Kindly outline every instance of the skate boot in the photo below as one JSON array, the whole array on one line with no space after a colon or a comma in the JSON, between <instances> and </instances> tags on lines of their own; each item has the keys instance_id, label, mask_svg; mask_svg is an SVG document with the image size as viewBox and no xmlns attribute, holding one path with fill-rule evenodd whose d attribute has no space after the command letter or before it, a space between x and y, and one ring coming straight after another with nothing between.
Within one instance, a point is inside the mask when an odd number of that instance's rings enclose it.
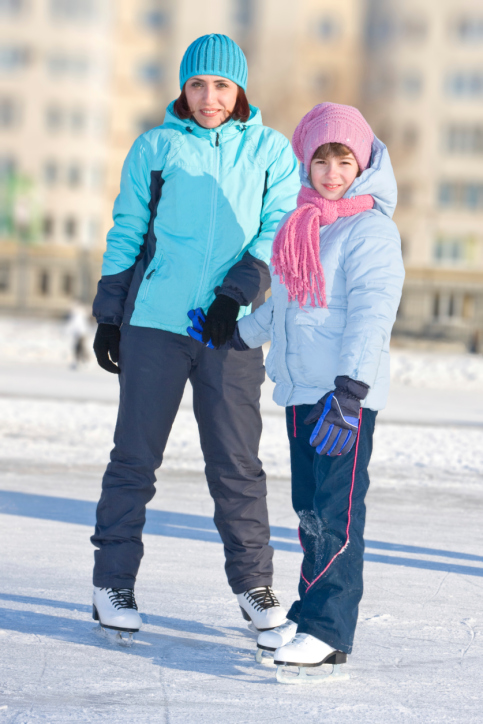
<instances>
[{"instance_id":1,"label":"skate boot","mask_svg":"<svg viewBox=\"0 0 483 724\"><path fill-rule=\"evenodd\" d=\"M291 641L295 635L297 630L297 624L288 618L284 623L273 629L263 632L258 636L257 645L256 662L266 666L274 666L273 655L266 655L271 654L277 649L283 646Z\"/></svg>"},{"instance_id":2,"label":"skate boot","mask_svg":"<svg viewBox=\"0 0 483 724\"><path fill-rule=\"evenodd\" d=\"M133 589L123 588L102 588L94 587L93 594L93 619L99 622L101 630L105 636L115 643L129 647L133 642L133 634L141 629L142 621L138 612Z\"/></svg>"},{"instance_id":3,"label":"skate boot","mask_svg":"<svg viewBox=\"0 0 483 724\"><path fill-rule=\"evenodd\" d=\"M276 679L279 683L292 684L312 684L328 683L334 681L341 681L349 679L349 674L341 671L341 665L347 662L347 654L337 650L320 640L309 634L303 633L297 633L291 642L277 649L274 654L274 662L277 667ZM332 665L332 672L328 674L318 674L309 676L306 672L308 668L318 667L325 665ZM291 666L298 667L298 672L295 676L284 670L284 666Z\"/></svg>"},{"instance_id":4,"label":"skate boot","mask_svg":"<svg viewBox=\"0 0 483 724\"><path fill-rule=\"evenodd\" d=\"M281 607L270 586L253 588L241 594L237 594L237 599L244 619L251 622L256 631L265 631L276 627L285 622L286 618L286 611Z\"/></svg>"}]
</instances>

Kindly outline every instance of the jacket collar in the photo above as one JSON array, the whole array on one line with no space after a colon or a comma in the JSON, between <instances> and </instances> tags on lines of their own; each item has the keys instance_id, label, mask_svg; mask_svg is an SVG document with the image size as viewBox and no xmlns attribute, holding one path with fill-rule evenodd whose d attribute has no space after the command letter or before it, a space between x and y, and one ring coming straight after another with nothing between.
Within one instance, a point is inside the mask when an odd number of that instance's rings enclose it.
<instances>
[{"instance_id":1,"label":"jacket collar","mask_svg":"<svg viewBox=\"0 0 483 724\"><path fill-rule=\"evenodd\" d=\"M183 120L178 118L173 110L174 100L167 108L163 126L181 131L202 138L211 139L215 138L217 133L224 137L236 135L243 131L250 126L262 125L262 119L260 109L250 105L250 117L246 122L230 120L214 129L207 129L202 127L192 119Z\"/></svg>"}]
</instances>

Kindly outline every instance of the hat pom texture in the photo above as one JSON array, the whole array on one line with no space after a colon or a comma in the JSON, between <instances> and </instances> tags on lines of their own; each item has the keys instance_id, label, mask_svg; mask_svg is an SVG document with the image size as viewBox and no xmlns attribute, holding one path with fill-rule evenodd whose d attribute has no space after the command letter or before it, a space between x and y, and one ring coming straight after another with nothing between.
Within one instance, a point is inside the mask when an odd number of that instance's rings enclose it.
<instances>
[{"instance_id":1,"label":"hat pom texture","mask_svg":"<svg viewBox=\"0 0 483 724\"><path fill-rule=\"evenodd\" d=\"M187 49L181 62L179 80L181 90L188 79L196 75L216 75L233 81L246 91L248 70L245 55L239 46L226 35L218 34L209 34L196 39Z\"/></svg>"},{"instance_id":2,"label":"hat pom texture","mask_svg":"<svg viewBox=\"0 0 483 724\"><path fill-rule=\"evenodd\" d=\"M295 154L308 171L314 154L318 147L327 143L338 143L343 144L350 148L361 170L365 170L369 164L374 136L371 128L358 109L349 106L327 102L317 105L302 118L293 135L292 144Z\"/></svg>"}]
</instances>

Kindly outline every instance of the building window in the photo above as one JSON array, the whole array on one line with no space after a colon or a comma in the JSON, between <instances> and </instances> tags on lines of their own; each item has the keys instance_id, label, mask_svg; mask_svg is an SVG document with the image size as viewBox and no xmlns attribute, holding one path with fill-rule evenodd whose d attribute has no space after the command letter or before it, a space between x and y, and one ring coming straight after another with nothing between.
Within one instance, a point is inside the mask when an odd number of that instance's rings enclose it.
<instances>
[{"instance_id":1,"label":"building window","mask_svg":"<svg viewBox=\"0 0 483 724\"><path fill-rule=\"evenodd\" d=\"M401 183L398 188L398 205L403 207L407 207L411 205L413 201L413 195L414 189L412 185L408 183Z\"/></svg>"},{"instance_id":2,"label":"building window","mask_svg":"<svg viewBox=\"0 0 483 724\"><path fill-rule=\"evenodd\" d=\"M70 119L70 124L71 130L75 133L79 133L84 131L86 127L86 115L84 111L80 109L76 109L71 112Z\"/></svg>"},{"instance_id":3,"label":"building window","mask_svg":"<svg viewBox=\"0 0 483 724\"><path fill-rule=\"evenodd\" d=\"M17 127L20 123L20 108L19 104L15 99L8 97L0 97L0 128L4 129Z\"/></svg>"},{"instance_id":4,"label":"building window","mask_svg":"<svg viewBox=\"0 0 483 724\"><path fill-rule=\"evenodd\" d=\"M235 0L235 21L239 27L245 31L249 30L253 26L255 17L255 4L254 0Z\"/></svg>"},{"instance_id":5,"label":"building window","mask_svg":"<svg viewBox=\"0 0 483 724\"><path fill-rule=\"evenodd\" d=\"M39 293L43 296L49 295L50 291L50 277L49 272L45 271L41 271L39 275L38 283Z\"/></svg>"},{"instance_id":6,"label":"building window","mask_svg":"<svg viewBox=\"0 0 483 724\"><path fill-rule=\"evenodd\" d=\"M77 234L77 220L73 217L68 217L65 221L65 225L64 227L65 231L65 235L68 240L71 240L75 238Z\"/></svg>"},{"instance_id":7,"label":"building window","mask_svg":"<svg viewBox=\"0 0 483 724\"><path fill-rule=\"evenodd\" d=\"M445 84L447 94L452 97L466 99L479 99L483 98L483 71L477 70L470 70L466 71L456 71L449 74L446 79Z\"/></svg>"},{"instance_id":8,"label":"building window","mask_svg":"<svg viewBox=\"0 0 483 724\"><path fill-rule=\"evenodd\" d=\"M43 169L43 175L44 183L49 186L53 186L57 183L59 175L59 170L58 165L55 161L51 160L45 163Z\"/></svg>"},{"instance_id":9,"label":"building window","mask_svg":"<svg viewBox=\"0 0 483 724\"><path fill-rule=\"evenodd\" d=\"M449 322L456 318L461 318L462 314L462 298L452 293L442 292L437 292L433 298L433 317L436 322Z\"/></svg>"},{"instance_id":10,"label":"building window","mask_svg":"<svg viewBox=\"0 0 483 724\"><path fill-rule=\"evenodd\" d=\"M438 205L442 208L457 208L475 211L483 209L483 183L479 182L470 183L458 182L443 182L439 184L438 197Z\"/></svg>"},{"instance_id":11,"label":"building window","mask_svg":"<svg viewBox=\"0 0 483 724\"><path fill-rule=\"evenodd\" d=\"M443 130L443 149L452 154L483 154L483 125L471 125L455 124L447 127Z\"/></svg>"},{"instance_id":12,"label":"building window","mask_svg":"<svg viewBox=\"0 0 483 724\"><path fill-rule=\"evenodd\" d=\"M97 189L103 188L102 187L104 179L104 168L102 164L98 163L93 165L90 170L90 184L92 188Z\"/></svg>"},{"instance_id":13,"label":"building window","mask_svg":"<svg viewBox=\"0 0 483 724\"><path fill-rule=\"evenodd\" d=\"M418 128L412 125L407 125L409 126L404 127L402 131L401 140L404 150L408 151L413 150L417 147L419 138L419 133Z\"/></svg>"},{"instance_id":14,"label":"building window","mask_svg":"<svg viewBox=\"0 0 483 724\"><path fill-rule=\"evenodd\" d=\"M70 187L75 188L81 185L81 169L79 164L73 163L68 167L67 172L67 182Z\"/></svg>"},{"instance_id":15,"label":"building window","mask_svg":"<svg viewBox=\"0 0 483 724\"><path fill-rule=\"evenodd\" d=\"M14 16L19 14L23 12L26 8L26 0L0 0L0 15Z\"/></svg>"},{"instance_id":16,"label":"building window","mask_svg":"<svg viewBox=\"0 0 483 724\"><path fill-rule=\"evenodd\" d=\"M50 0L50 10L52 17L58 20L90 20L94 18L96 13L96 0Z\"/></svg>"},{"instance_id":17,"label":"building window","mask_svg":"<svg viewBox=\"0 0 483 724\"><path fill-rule=\"evenodd\" d=\"M426 36L428 28L427 22L423 18L409 17L401 21L399 28L399 34L402 40L410 42L421 42Z\"/></svg>"},{"instance_id":18,"label":"building window","mask_svg":"<svg viewBox=\"0 0 483 724\"><path fill-rule=\"evenodd\" d=\"M149 61L140 65L138 69L138 75L140 79L146 83L154 85L160 83L163 77L163 70L162 66L159 62L155 61Z\"/></svg>"},{"instance_id":19,"label":"building window","mask_svg":"<svg viewBox=\"0 0 483 724\"><path fill-rule=\"evenodd\" d=\"M0 292L4 293L8 291L10 286L10 277L11 271L10 264L6 262L0 262Z\"/></svg>"},{"instance_id":20,"label":"building window","mask_svg":"<svg viewBox=\"0 0 483 724\"><path fill-rule=\"evenodd\" d=\"M314 90L319 94L326 94L331 93L334 88L336 84L334 74L326 72L318 73L314 78Z\"/></svg>"},{"instance_id":21,"label":"building window","mask_svg":"<svg viewBox=\"0 0 483 724\"><path fill-rule=\"evenodd\" d=\"M54 233L54 219L50 214L44 217L42 224L42 228L43 234L46 239L50 239Z\"/></svg>"},{"instance_id":22,"label":"building window","mask_svg":"<svg viewBox=\"0 0 483 724\"><path fill-rule=\"evenodd\" d=\"M463 296L462 313L462 317L465 319L472 319L475 315L475 299L473 295L466 294Z\"/></svg>"},{"instance_id":23,"label":"building window","mask_svg":"<svg viewBox=\"0 0 483 724\"><path fill-rule=\"evenodd\" d=\"M321 18L316 25L316 30L318 38L323 42L329 42L335 40L340 34L340 24L338 20L331 16L326 16Z\"/></svg>"},{"instance_id":24,"label":"building window","mask_svg":"<svg viewBox=\"0 0 483 724\"><path fill-rule=\"evenodd\" d=\"M459 19L456 23L452 22L450 29L458 41L465 43L474 43L479 44L483 43L483 16L478 17L464 17Z\"/></svg>"},{"instance_id":25,"label":"building window","mask_svg":"<svg viewBox=\"0 0 483 724\"><path fill-rule=\"evenodd\" d=\"M64 76L73 76L80 78L88 75L90 68L90 62L87 57L78 55L71 55L63 53L57 53L49 56L46 62L48 72L57 78Z\"/></svg>"},{"instance_id":26,"label":"building window","mask_svg":"<svg viewBox=\"0 0 483 724\"><path fill-rule=\"evenodd\" d=\"M62 276L62 291L65 296L72 296L74 289L74 279L73 275L67 273Z\"/></svg>"},{"instance_id":27,"label":"building window","mask_svg":"<svg viewBox=\"0 0 483 724\"><path fill-rule=\"evenodd\" d=\"M25 69L31 62L32 58L32 54L30 49L24 46L0 45L0 71L15 71Z\"/></svg>"},{"instance_id":28,"label":"building window","mask_svg":"<svg viewBox=\"0 0 483 724\"><path fill-rule=\"evenodd\" d=\"M64 121L64 116L63 112L58 106L52 106L47 108L45 116L45 121L47 129L51 132L58 132L62 128Z\"/></svg>"},{"instance_id":29,"label":"building window","mask_svg":"<svg viewBox=\"0 0 483 724\"><path fill-rule=\"evenodd\" d=\"M441 235L435 241L433 248L433 260L435 264L440 265L452 266L471 265L475 263L477 258L477 243L475 238L471 236L453 236Z\"/></svg>"},{"instance_id":30,"label":"building window","mask_svg":"<svg viewBox=\"0 0 483 724\"><path fill-rule=\"evenodd\" d=\"M413 98L421 94L422 86L422 79L418 71L410 71L404 74L403 74L400 80L400 84L401 92L406 96Z\"/></svg>"}]
</instances>

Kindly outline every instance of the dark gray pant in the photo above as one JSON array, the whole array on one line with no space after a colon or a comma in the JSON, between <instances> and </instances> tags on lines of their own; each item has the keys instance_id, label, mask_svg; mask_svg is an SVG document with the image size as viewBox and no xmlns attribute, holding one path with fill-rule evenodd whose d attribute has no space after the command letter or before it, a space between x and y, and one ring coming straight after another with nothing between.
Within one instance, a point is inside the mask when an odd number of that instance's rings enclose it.
<instances>
[{"instance_id":1,"label":"dark gray pant","mask_svg":"<svg viewBox=\"0 0 483 724\"><path fill-rule=\"evenodd\" d=\"M264 372L261 348L243 352L210 350L191 338L156 329L124 325L121 329L120 365L120 404L111 459L103 479L102 493L97 509L97 523L92 542L98 549L95 553L94 586L133 588L143 553L142 535L146 505L155 495L155 471L161 464L164 451L188 378L193 386L194 410L198 424L208 486L215 503L214 521L224 544L228 582L236 594L256 586L271 585L273 570L266 496L266 477L257 454L262 427L259 401Z\"/></svg>"}]
</instances>

